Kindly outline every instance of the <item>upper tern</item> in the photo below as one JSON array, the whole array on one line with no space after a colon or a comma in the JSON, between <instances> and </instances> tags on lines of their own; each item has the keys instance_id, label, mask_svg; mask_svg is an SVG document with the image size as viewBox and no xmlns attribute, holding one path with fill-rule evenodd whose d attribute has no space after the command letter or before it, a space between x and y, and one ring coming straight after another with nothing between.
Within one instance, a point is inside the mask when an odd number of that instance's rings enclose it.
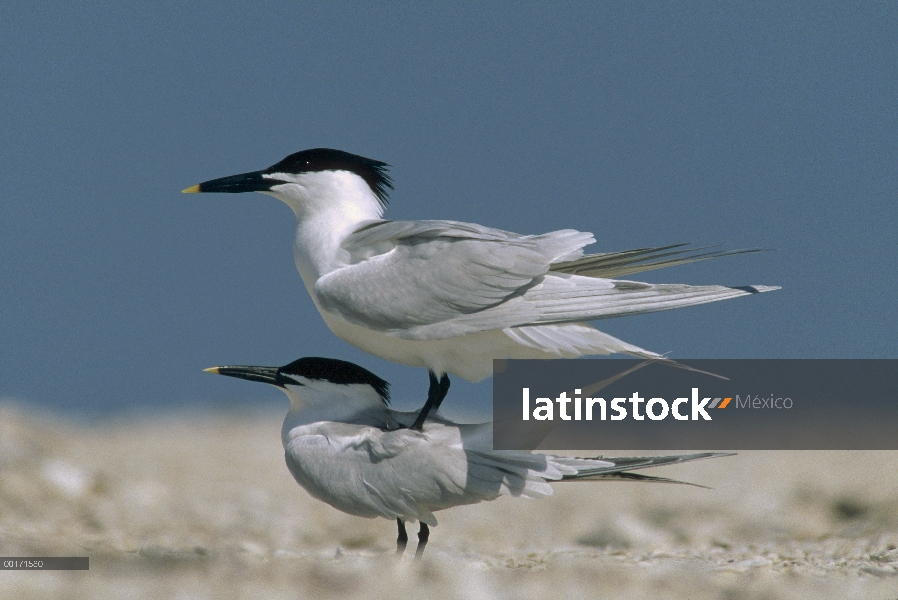
<instances>
[{"instance_id":1,"label":"upper tern","mask_svg":"<svg viewBox=\"0 0 898 600\"><path fill-rule=\"evenodd\" d=\"M429 411L437 408L449 389L448 372L475 383L491 375L493 358L555 358L617 353L649 358L662 357L597 330L586 321L684 307L779 289L771 286L692 286L681 284L652 284L611 279L629 274L749 251L743 250L691 253L678 245L584 256L583 247L596 241L591 233L567 229L539 235L522 235L474 224L446 220L392 221L382 219L392 184L385 163L333 149L319 148L297 152L266 169L207 181L183 190L187 193L208 192L238 193L256 191L274 196L293 209L297 222L293 256L305 286L329 328L343 340L375 356L430 370L429 397L413 427L419 430Z\"/></svg>"},{"instance_id":2,"label":"upper tern","mask_svg":"<svg viewBox=\"0 0 898 600\"><path fill-rule=\"evenodd\" d=\"M729 455L725 453L704 453L676 456L593 458L564 457L519 451L492 451L492 423L458 424L433 414L420 432L409 428L417 413L390 410L388 383L360 366L341 360L305 357L282 367L236 366L213 367L205 371L275 385L290 398L290 407L281 431L287 466L298 483L314 497L348 514L369 518L382 517L398 521L397 555L404 552L408 539L404 523L420 521L419 542L415 556L421 557L428 540L429 527L438 524L433 512L460 505L472 504L506 495L531 498L552 495L551 481L596 480L676 481L629 472L637 469Z\"/></svg>"}]
</instances>

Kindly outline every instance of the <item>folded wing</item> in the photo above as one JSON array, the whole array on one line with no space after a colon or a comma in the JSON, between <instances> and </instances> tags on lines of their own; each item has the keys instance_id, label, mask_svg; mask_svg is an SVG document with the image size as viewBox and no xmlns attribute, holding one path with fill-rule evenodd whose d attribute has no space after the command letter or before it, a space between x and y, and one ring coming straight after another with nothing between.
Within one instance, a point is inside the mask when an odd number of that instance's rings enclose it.
<instances>
[{"instance_id":1,"label":"folded wing","mask_svg":"<svg viewBox=\"0 0 898 600\"><path fill-rule=\"evenodd\" d=\"M570 230L563 230L537 236L524 236L471 224L448 221L414 221L402 222L380 221L362 227L342 245L350 257L349 264L318 279L313 290L323 309L339 314L348 321L379 331L401 331L415 326L434 324L498 305L527 288L557 260L569 260L582 255L582 247L594 241L592 234Z\"/></svg>"},{"instance_id":2,"label":"folded wing","mask_svg":"<svg viewBox=\"0 0 898 600\"><path fill-rule=\"evenodd\" d=\"M318 279L313 290L322 308L358 325L406 339L421 340L440 339L484 331L545 324L562 324L646 313L718 301L780 288L768 286L692 286L680 284L652 284L604 278L610 275L632 273L747 252L752 250L689 252L674 246L583 256L582 247L595 241L591 234L572 230L561 230L537 236L525 236L472 224L449 221L375 221L360 228L342 244L349 258L346 265Z\"/></svg>"}]
</instances>

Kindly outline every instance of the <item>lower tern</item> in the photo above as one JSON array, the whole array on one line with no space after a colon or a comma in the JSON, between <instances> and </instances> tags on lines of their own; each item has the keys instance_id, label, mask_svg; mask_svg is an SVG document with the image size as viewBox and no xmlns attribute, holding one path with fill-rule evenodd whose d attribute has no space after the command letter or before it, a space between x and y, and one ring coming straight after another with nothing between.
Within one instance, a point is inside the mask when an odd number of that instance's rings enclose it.
<instances>
[{"instance_id":1,"label":"lower tern","mask_svg":"<svg viewBox=\"0 0 898 600\"><path fill-rule=\"evenodd\" d=\"M659 355L599 331L586 321L679 308L780 289L774 286L746 286L651 284L613 278L650 270L752 251L685 250L680 245L587 255L582 248L596 241L591 233L568 229L537 235L523 235L475 224L445 220L393 221L382 219L392 185L385 163L338 150L319 148L294 153L266 169L207 181L183 190L187 193L222 193L262 192L283 201L293 210L297 223L294 247L294 260L308 292L328 327L341 339L373 355L402 364L427 368L431 381L427 400L412 428L420 429L430 410L436 410L449 390L449 373L475 383L491 375L493 358L562 358L617 353L660 359Z\"/></svg>"},{"instance_id":2,"label":"lower tern","mask_svg":"<svg viewBox=\"0 0 898 600\"><path fill-rule=\"evenodd\" d=\"M679 483L674 480L631 473L638 469L730 455L726 453L704 453L674 456L610 458L573 458L519 451L496 451L492 449L492 423L458 424L434 414L419 431L409 428L417 414L389 409L389 383L361 367L346 361L322 358L302 358L282 367L224 366L209 368L208 372L270 384L284 391L291 403L281 431L287 466L296 481L312 496L348 514L368 518L382 517L398 522L397 554L403 554L408 540L405 522L420 522L416 557L421 557L429 537L429 528L437 525L434 511L496 499L503 495L535 499L553 494L549 483L582 480L619 480Z\"/></svg>"}]
</instances>

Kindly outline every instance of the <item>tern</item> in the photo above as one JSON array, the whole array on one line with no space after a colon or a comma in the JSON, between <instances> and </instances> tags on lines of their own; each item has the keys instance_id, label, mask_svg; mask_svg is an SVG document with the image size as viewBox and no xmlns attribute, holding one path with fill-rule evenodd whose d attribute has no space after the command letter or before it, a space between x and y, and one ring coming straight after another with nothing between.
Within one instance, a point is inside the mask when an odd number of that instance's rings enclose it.
<instances>
[{"instance_id":1,"label":"tern","mask_svg":"<svg viewBox=\"0 0 898 600\"><path fill-rule=\"evenodd\" d=\"M182 190L186 193L225 193L262 192L283 201L293 210L297 223L293 256L302 279L324 322L338 337L370 354L399 363L427 368L430 379L428 398L412 428L420 429L429 412L437 409L449 390L449 373L475 383L491 375L493 358L562 358L617 353L660 360L662 356L599 331L586 321L673 309L780 289L774 286L692 286L681 284L655 284L613 279L624 275L756 250L688 251L677 245L584 256L583 247L596 241L591 233L568 229L537 235L523 235L475 224L445 220L391 221L382 218L393 185L385 163L335 149L319 148L294 153L266 169L207 181Z\"/></svg>"},{"instance_id":2,"label":"tern","mask_svg":"<svg viewBox=\"0 0 898 600\"><path fill-rule=\"evenodd\" d=\"M429 539L429 528L437 525L434 511L496 499L502 494L533 499L553 494L549 483L582 480L620 480L682 483L667 479L630 472L634 470L732 454L728 453L705 453L671 456L604 458L573 458L519 451L496 451L492 449L492 423L457 424L434 413L420 431L411 428L417 412L401 412L389 409L389 383L364 368L343 360L307 357L281 367L245 366L223 366L208 368L208 372L270 384L282 390L291 402L281 432L287 467L298 483L313 497L351 515L368 518L382 517L398 522L397 554L404 553L408 540L405 522L420 522L416 557L420 558Z\"/></svg>"}]
</instances>

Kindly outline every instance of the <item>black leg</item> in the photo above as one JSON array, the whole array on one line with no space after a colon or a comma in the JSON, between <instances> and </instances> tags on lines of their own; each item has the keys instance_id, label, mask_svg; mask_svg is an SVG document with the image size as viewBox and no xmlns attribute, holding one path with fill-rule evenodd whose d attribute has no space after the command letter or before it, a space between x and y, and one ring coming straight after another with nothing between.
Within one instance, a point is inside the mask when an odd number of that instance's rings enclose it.
<instances>
[{"instance_id":1,"label":"black leg","mask_svg":"<svg viewBox=\"0 0 898 600\"><path fill-rule=\"evenodd\" d=\"M448 393L450 382L447 374L445 374L438 380L435 373L429 370L430 383L427 400L410 429L420 431L422 430L424 422L431 411L436 411Z\"/></svg>"},{"instance_id":2,"label":"black leg","mask_svg":"<svg viewBox=\"0 0 898 600\"><path fill-rule=\"evenodd\" d=\"M429 528L424 522L420 522L420 529L418 535L419 542L416 551L415 558L419 559L422 557L429 538Z\"/></svg>"},{"instance_id":3,"label":"black leg","mask_svg":"<svg viewBox=\"0 0 898 600\"><path fill-rule=\"evenodd\" d=\"M421 431L424 423L427 417L436 404L440 391L440 385L435 373L432 371L428 371L429 379L429 385L428 396L424 406L423 406L411 428L411 429Z\"/></svg>"},{"instance_id":4,"label":"black leg","mask_svg":"<svg viewBox=\"0 0 898 600\"><path fill-rule=\"evenodd\" d=\"M396 555L402 555L406 548L408 540L407 532L403 521L397 518L398 530L397 546Z\"/></svg>"},{"instance_id":5,"label":"black leg","mask_svg":"<svg viewBox=\"0 0 898 600\"><path fill-rule=\"evenodd\" d=\"M447 395L449 390L450 385L450 381L447 374L443 374L439 382L439 387L438 396L434 406L432 410L435 411L439 410L441 404Z\"/></svg>"}]
</instances>

